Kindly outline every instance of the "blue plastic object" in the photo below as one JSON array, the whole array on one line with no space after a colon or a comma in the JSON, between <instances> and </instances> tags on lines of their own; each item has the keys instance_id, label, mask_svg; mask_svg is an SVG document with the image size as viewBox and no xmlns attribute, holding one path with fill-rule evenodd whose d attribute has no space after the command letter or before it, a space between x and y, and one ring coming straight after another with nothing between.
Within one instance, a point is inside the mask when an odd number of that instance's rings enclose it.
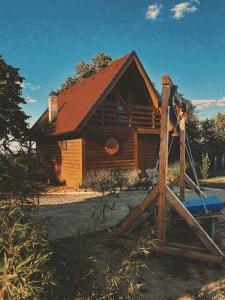
<instances>
[{"instance_id":1,"label":"blue plastic object","mask_svg":"<svg viewBox=\"0 0 225 300\"><path fill-rule=\"evenodd\" d=\"M184 206L192 213L204 213L206 212L205 209L206 207L207 212L214 212L218 212L224 209L224 205L222 201L216 196L209 196L211 197L203 198L199 198L187 199L184 201L183 202Z\"/></svg>"}]
</instances>

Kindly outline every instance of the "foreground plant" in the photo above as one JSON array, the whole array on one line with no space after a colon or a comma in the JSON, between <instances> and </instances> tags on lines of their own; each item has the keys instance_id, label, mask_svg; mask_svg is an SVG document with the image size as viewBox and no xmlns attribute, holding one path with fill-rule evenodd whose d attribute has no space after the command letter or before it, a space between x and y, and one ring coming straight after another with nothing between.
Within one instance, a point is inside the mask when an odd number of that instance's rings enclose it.
<instances>
[{"instance_id":1,"label":"foreground plant","mask_svg":"<svg viewBox=\"0 0 225 300\"><path fill-rule=\"evenodd\" d=\"M43 299L42 296L46 293L48 288L54 285L53 276L53 272L47 267L47 263L51 255L48 245L48 242L44 239L42 229L37 225L33 223L25 210L27 211L28 207L15 203L7 203L0 211L0 299L8 300L9 299L17 300L26 299Z\"/></svg>"}]
</instances>

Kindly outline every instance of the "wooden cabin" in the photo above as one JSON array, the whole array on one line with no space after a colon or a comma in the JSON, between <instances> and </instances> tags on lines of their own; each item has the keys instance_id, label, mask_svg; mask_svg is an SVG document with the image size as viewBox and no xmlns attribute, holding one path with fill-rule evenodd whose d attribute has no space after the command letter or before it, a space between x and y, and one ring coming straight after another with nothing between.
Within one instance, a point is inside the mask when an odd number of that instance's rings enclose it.
<instances>
[{"instance_id":1,"label":"wooden cabin","mask_svg":"<svg viewBox=\"0 0 225 300\"><path fill-rule=\"evenodd\" d=\"M159 145L160 119L159 96L136 54L133 52L113 62L107 67L88 78L61 92L56 96L49 97L49 106L32 128L33 136L37 146L37 154L43 173L48 180L62 182L69 186L77 186L81 184L85 176L90 170L123 168L136 169L146 169L154 167L158 157Z\"/></svg>"}]
</instances>

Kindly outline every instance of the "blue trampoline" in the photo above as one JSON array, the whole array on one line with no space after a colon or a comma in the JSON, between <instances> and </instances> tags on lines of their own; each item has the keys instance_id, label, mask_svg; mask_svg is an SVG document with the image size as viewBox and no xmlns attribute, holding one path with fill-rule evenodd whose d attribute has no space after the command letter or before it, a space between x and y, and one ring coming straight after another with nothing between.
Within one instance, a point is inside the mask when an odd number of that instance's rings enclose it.
<instances>
[{"instance_id":1,"label":"blue trampoline","mask_svg":"<svg viewBox=\"0 0 225 300\"><path fill-rule=\"evenodd\" d=\"M223 210L224 208L224 203L216 196L208 196L210 197L202 198L197 198L187 199L183 201L184 206L185 206L190 213L202 213L219 212Z\"/></svg>"}]
</instances>

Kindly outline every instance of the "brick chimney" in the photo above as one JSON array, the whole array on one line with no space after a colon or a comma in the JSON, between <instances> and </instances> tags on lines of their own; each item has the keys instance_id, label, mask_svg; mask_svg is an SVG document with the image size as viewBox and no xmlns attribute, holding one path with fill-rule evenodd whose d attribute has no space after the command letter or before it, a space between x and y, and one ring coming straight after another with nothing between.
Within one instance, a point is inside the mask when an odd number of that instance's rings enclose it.
<instances>
[{"instance_id":1,"label":"brick chimney","mask_svg":"<svg viewBox=\"0 0 225 300\"><path fill-rule=\"evenodd\" d=\"M49 117L49 122L51 122L57 115L58 110L58 106L57 95L49 95L48 101Z\"/></svg>"}]
</instances>

